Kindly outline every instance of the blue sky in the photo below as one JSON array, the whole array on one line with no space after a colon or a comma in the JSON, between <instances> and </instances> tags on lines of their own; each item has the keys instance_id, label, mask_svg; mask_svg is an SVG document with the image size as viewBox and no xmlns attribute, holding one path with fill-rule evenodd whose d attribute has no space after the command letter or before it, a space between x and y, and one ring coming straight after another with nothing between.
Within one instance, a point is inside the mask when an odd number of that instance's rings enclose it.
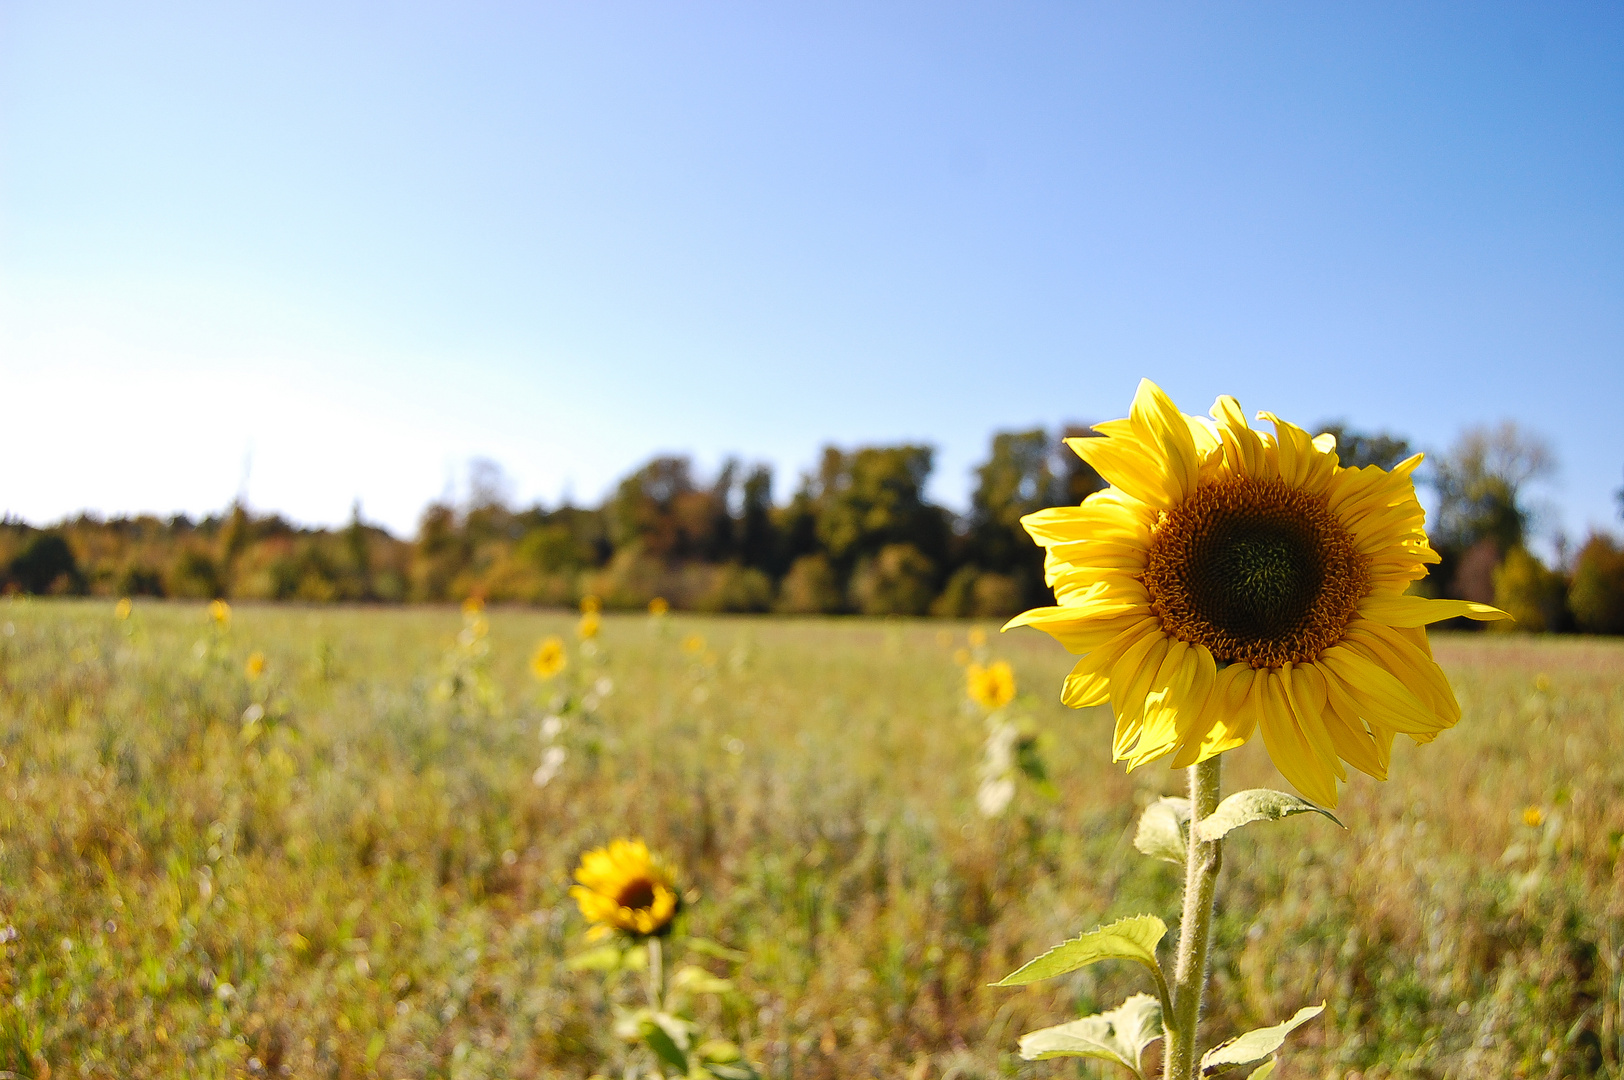
<instances>
[{"instance_id":1,"label":"blue sky","mask_svg":"<svg viewBox=\"0 0 1624 1080\"><path fill-rule=\"evenodd\" d=\"M312 523L342 520L357 497L369 516L404 532L476 455L502 462L522 500L592 499L653 452L689 452L708 469L729 452L776 464L780 499L823 444L927 440L939 448L935 495L960 506L992 431L1121 415L1141 375L1159 380L1188 411L1204 411L1219 392L1303 422L1339 417L1441 449L1466 425L1512 416L1552 441L1561 471L1543 491L1549 528L1614 527L1624 458L1624 9L1615 4L568 4L79 4L0 1L0 459L0 508L40 522L77 510L199 512L224 506L246 478L249 503Z\"/></svg>"}]
</instances>

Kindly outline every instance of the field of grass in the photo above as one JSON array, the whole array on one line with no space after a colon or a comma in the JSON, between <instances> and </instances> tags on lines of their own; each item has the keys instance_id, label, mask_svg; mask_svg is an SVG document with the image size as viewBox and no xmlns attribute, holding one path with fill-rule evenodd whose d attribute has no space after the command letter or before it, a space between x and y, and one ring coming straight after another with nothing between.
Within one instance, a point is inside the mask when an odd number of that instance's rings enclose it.
<instances>
[{"instance_id":1,"label":"field of grass","mask_svg":"<svg viewBox=\"0 0 1624 1080\"><path fill-rule=\"evenodd\" d=\"M974 805L982 720L966 707L956 658L967 624L606 616L597 657L579 656L569 615L493 610L488 639L457 645L461 611L238 607L224 630L199 606L141 604L122 622L107 602L0 602L0 1069L13 1076L584 1077L619 1060L602 979L564 967L586 929L565 891L582 850L621 835L642 836L682 871L692 931L746 952L735 993L706 1015L773 1078L1106 1076L1094 1066L1021 1062L1012 1051L1021 1032L1107 1007L1145 987L1139 973L1108 964L1020 991L987 986L1048 945L1108 918L1149 910L1175 922L1178 871L1138 855L1130 841L1138 810L1182 779L1156 764L1130 776L1110 763L1107 710L1067 711L1056 702L1069 657L1033 630L992 637L989 651L1012 662L1058 794L1022 790L1004 818L984 820ZM1437 639L1466 718L1428 747L1396 747L1391 782L1351 781L1339 811L1347 832L1318 817L1238 831L1225 856L1207 1040L1271 1022L1324 998L1328 1012L1294 1035L1276 1078L1618 1077L1624 1057L1624 898L1618 859L1624 832L1624 645L1477 635ZM554 684L592 697L550 741L567 754L546 786L534 783L553 695L526 668L537 639L556 632L571 641L571 666ZM1229 756L1225 787L1283 786L1256 742ZM244 670L256 650L266 658L258 679Z\"/></svg>"}]
</instances>

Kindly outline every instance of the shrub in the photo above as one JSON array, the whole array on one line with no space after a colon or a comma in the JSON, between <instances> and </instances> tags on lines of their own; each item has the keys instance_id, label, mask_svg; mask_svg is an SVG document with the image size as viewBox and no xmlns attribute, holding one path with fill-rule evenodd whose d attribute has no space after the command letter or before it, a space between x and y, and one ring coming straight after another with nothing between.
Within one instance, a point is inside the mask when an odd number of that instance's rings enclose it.
<instances>
[{"instance_id":1,"label":"shrub","mask_svg":"<svg viewBox=\"0 0 1624 1080\"><path fill-rule=\"evenodd\" d=\"M840 611L842 604L841 595L833 569L825 556L820 554L803 556L794 562L781 584L777 609L782 612L796 614L819 614Z\"/></svg>"},{"instance_id":2,"label":"shrub","mask_svg":"<svg viewBox=\"0 0 1624 1080\"><path fill-rule=\"evenodd\" d=\"M1494 627L1529 632L1550 632L1562 629L1566 607L1566 583L1560 573L1549 569L1524 547L1519 546L1512 549L1493 573L1495 605L1511 614L1516 623L1495 623Z\"/></svg>"},{"instance_id":3,"label":"shrub","mask_svg":"<svg viewBox=\"0 0 1624 1080\"><path fill-rule=\"evenodd\" d=\"M881 549L877 556L864 560L853 574L850 590L853 607L865 614L874 615L920 615L926 612L933 596L934 564L912 544L890 544Z\"/></svg>"},{"instance_id":4,"label":"shrub","mask_svg":"<svg viewBox=\"0 0 1624 1080\"><path fill-rule=\"evenodd\" d=\"M1568 595L1568 606L1580 628L1591 633L1624 634L1624 550L1609 537L1594 534L1579 551Z\"/></svg>"},{"instance_id":5,"label":"shrub","mask_svg":"<svg viewBox=\"0 0 1624 1080\"><path fill-rule=\"evenodd\" d=\"M8 568L8 576L22 591L39 594L54 592L78 592L82 587L82 579L74 556L66 541L55 533L41 533L33 538L11 562Z\"/></svg>"}]
</instances>

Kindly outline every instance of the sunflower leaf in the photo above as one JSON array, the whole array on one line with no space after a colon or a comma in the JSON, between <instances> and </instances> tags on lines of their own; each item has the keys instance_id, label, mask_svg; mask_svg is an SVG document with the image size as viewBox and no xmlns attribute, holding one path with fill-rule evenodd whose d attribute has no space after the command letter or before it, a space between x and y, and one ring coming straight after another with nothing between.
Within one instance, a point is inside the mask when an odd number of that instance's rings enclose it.
<instances>
[{"instance_id":1,"label":"sunflower leaf","mask_svg":"<svg viewBox=\"0 0 1624 1080\"><path fill-rule=\"evenodd\" d=\"M682 967L674 975L671 981L672 988L695 994L722 994L733 990L733 982L723 979L702 968L690 965Z\"/></svg>"},{"instance_id":2,"label":"sunflower leaf","mask_svg":"<svg viewBox=\"0 0 1624 1080\"><path fill-rule=\"evenodd\" d=\"M1247 1080L1264 1080L1273 1073L1278 1063L1279 1058L1271 1058L1249 1074Z\"/></svg>"},{"instance_id":3,"label":"sunflower leaf","mask_svg":"<svg viewBox=\"0 0 1624 1080\"><path fill-rule=\"evenodd\" d=\"M1191 810L1190 799L1170 796L1161 798L1146 808L1139 821L1133 845L1144 855L1183 866L1186 856Z\"/></svg>"},{"instance_id":4,"label":"sunflower leaf","mask_svg":"<svg viewBox=\"0 0 1624 1080\"><path fill-rule=\"evenodd\" d=\"M1320 1005L1301 1008L1292 1018L1280 1024L1251 1031L1223 1043L1208 1051L1202 1058L1201 1069L1203 1074L1231 1065L1244 1065L1268 1056L1278 1049L1293 1030L1322 1013L1325 1007L1323 1001Z\"/></svg>"},{"instance_id":5,"label":"sunflower leaf","mask_svg":"<svg viewBox=\"0 0 1624 1080\"><path fill-rule=\"evenodd\" d=\"M1048 950L993 986L1018 986L1066 974L1098 961L1110 959L1134 960L1160 973L1155 949L1168 929L1160 918L1150 915L1140 915L1122 919L1109 925L1097 928Z\"/></svg>"},{"instance_id":6,"label":"sunflower leaf","mask_svg":"<svg viewBox=\"0 0 1624 1080\"><path fill-rule=\"evenodd\" d=\"M662 1060L683 1072L688 1071L687 1049L690 1036L689 1025L679 1018L663 1012L657 1012L646 1015L642 1022L640 1032L643 1043Z\"/></svg>"},{"instance_id":7,"label":"sunflower leaf","mask_svg":"<svg viewBox=\"0 0 1624 1080\"><path fill-rule=\"evenodd\" d=\"M681 939L687 949L734 963L741 963L748 959L748 954L702 937L690 936Z\"/></svg>"},{"instance_id":8,"label":"sunflower leaf","mask_svg":"<svg viewBox=\"0 0 1624 1080\"><path fill-rule=\"evenodd\" d=\"M1210 815L1200 820L1196 826L1197 837L1204 842L1216 841L1234 829L1256 821L1271 821L1306 812L1321 814L1341 826L1340 820L1328 810L1297 796L1271 789L1249 789L1234 794L1224 799Z\"/></svg>"},{"instance_id":9,"label":"sunflower leaf","mask_svg":"<svg viewBox=\"0 0 1624 1080\"><path fill-rule=\"evenodd\" d=\"M1162 1037L1161 1008L1156 999L1147 994L1136 994L1114 1010L1026 1034L1019 1040L1019 1052L1024 1060L1042 1060L1063 1057L1084 1057L1112 1061L1127 1068L1143 1080L1142 1055L1147 1045Z\"/></svg>"}]
</instances>

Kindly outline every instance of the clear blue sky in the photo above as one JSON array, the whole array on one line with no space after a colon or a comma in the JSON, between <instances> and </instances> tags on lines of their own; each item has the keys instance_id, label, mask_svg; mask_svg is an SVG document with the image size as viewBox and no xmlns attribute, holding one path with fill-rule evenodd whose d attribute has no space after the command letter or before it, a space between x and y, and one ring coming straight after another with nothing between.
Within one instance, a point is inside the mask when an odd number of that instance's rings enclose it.
<instances>
[{"instance_id":1,"label":"clear blue sky","mask_svg":"<svg viewBox=\"0 0 1624 1080\"><path fill-rule=\"evenodd\" d=\"M936 496L958 506L993 430L1122 415L1140 375L1158 379L1188 411L1204 411L1221 391L1304 422L1337 417L1443 448L1468 424L1513 416L1552 440L1562 468L1543 494L1569 532L1618 524L1612 493L1624 482L1624 9L1611 4L575 3L569 4L79 3L0 2L0 508L40 522L74 511L203 511L224 506L247 474L249 503L311 522L342 520L352 502L402 532L474 455L503 463L521 499L593 498L654 451L691 452L706 469L730 452L775 463L782 499L822 444L926 439L939 447Z\"/></svg>"}]
</instances>

